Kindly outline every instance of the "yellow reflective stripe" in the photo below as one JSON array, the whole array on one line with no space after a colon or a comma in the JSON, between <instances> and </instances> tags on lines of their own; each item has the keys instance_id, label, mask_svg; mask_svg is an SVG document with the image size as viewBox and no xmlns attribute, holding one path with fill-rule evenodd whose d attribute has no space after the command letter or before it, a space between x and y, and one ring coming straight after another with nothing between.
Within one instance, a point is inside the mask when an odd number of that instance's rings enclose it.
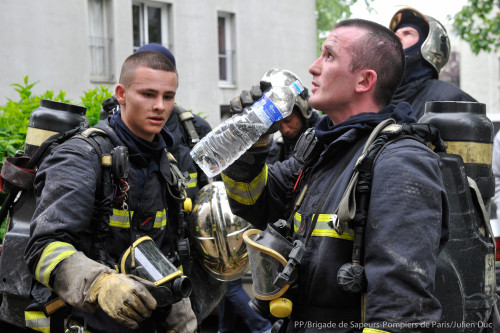
<instances>
[{"instance_id":1,"label":"yellow reflective stripe","mask_svg":"<svg viewBox=\"0 0 500 333\"><path fill-rule=\"evenodd\" d=\"M381 330L377 329L369 328L364 328L362 332L365 333L391 333L388 331Z\"/></svg>"},{"instance_id":2,"label":"yellow reflective stripe","mask_svg":"<svg viewBox=\"0 0 500 333\"><path fill-rule=\"evenodd\" d=\"M189 174L190 178L187 184L187 188L192 188L197 186L197 172L193 173L191 173Z\"/></svg>"},{"instance_id":3,"label":"yellow reflective stripe","mask_svg":"<svg viewBox=\"0 0 500 333\"><path fill-rule=\"evenodd\" d=\"M53 270L60 262L68 257L74 253L77 252L73 245L63 242L54 242L46 246L42 253L37 265L35 272L35 277L37 281L50 288L49 284L50 276Z\"/></svg>"},{"instance_id":4,"label":"yellow reflective stripe","mask_svg":"<svg viewBox=\"0 0 500 333\"><path fill-rule=\"evenodd\" d=\"M50 319L47 317L45 315L42 311L25 311L25 323L26 327L28 327L34 330L46 333L50 333Z\"/></svg>"},{"instance_id":5,"label":"yellow reflective stripe","mask_svg":"<svg viewBox=\"0 0 500 333\"><path fill-rule=\"evenodd\" d=\"M110 226L120 228L130 228L129 216L129 212L124 210L113 209L113 214L110 218ZM165 209L162 211L157 211L156 214L153 228L160 228L166 226L167 222L167 214ZM134 212L130 210L130 217L133 217Z\"/></svg>"},{"instance_id":6,"label":"yellow reflective stripe","mask_svg":"<svg viewBox=\"0 0 500 333\"><path fill-rule=\"evenodd\" d=\"M233 180L223 173L222 178L226 186L227 195L239 203L246 205L251 205L255 203L263 192L267 182L268 174L268 168L265 164L262 170L250 183L240 182Z\"/></svg>"},{"instance_id":7,"label":"yellow reflective stripe","mask_svg":"<svg viewBox=\"0 0 500 333\"><path fill-rule=\"evenodd\" d=\"M113 209L113 214L110 218L110 226L114 227L123 228L130 228L129 215L129 211L121 210L117 209ZM133 217L134 212L130 210L130 217Z\"/></svg>"},{"instance_id":8,"label":"yellow reflective stripe","mask_svg":"<svg viewBox=\"0 0 500 333\"><path fill-rule=\"evenodd\" d=\"M329 237L347 240L352 241L354 240L354 233L349 229L348 229L340 235L328 224L329 221L334 220L334 214L319 214L317 222L315 227L311 235L312 236L325 237ZM300 213L295 213L294 218L294 231L297 233L301 225L302 217ZM314 218L314 214L311 218L311 222Z\"/></svg>"},{"instance_id":9,"label":"yellow reflective stripe","mask_svg":"<svg viewBox=\"0 0 500 333\"><path fill-rule=\"evenodd\" d=\"M25 326L37 331L46 333L50 333L50 317L45 316L44 312L40 311L25 311ZM77 321L70 320L70 325L76 325L80 326L82 325L76 322ZM67 324L67 317L64 320L64 328ZM86 329L85 328L84 333L90 333L92 332Z\"/></svg>"},{"instance_id":10,"label":"yellow reflective stripe","mask_svg":"<svg viewBox=\"0 0 500 333\"><path fill-rule=\"evenodd\" d=\"M167 222L167 216L165 208L163 211L158 211L156 214L156 216L154 224L154 228L160 228L166 226Z\"/></svg>"},{"instance_id":11,"label":"yellow reflective stripe","mask_svg":"<svg viewBox=\"0 0 500 333\"><path fill-rule=\"evenodd\" d=\"M39 146L49 138L54 135L59 133L60 132L51 131L33 127L28 127L28 128L25 140L25 144L27 144L35 146Z\"/></svg>"},{"instance_id":12,"label":"yellow reflective stripe","mask_svg":"<svg viewBox=\"0 0 500 333\"><path fill-rule=\"evenodd\" d=\"M470 142L452 141L444 141L447 146L447 153L460 155L465 163L472 164L484 164L491 165L492 159L493 143Z\"/></svg>"}]
</instances>

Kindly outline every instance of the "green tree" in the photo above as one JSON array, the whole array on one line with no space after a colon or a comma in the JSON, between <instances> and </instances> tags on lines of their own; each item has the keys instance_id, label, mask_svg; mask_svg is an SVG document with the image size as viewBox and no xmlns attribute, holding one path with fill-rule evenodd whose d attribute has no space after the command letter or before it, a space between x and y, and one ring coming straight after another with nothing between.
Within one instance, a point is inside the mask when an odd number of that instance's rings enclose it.
<instances>
[{"instance_id":1,"label":"green tree","mask_svg":"<svg viewBox=\"0 0 500 333\"><path fill-rule=\"evenodd\" d=\"M350 18L352 13L350 7L355 4L359 0L316 0L317 28L317 48L318 56L321 52L321 46L334 25L338 20ZM374 0L363 0L365 3L368 10L371 11L370 3Z\"/></svg>"},{"instance_id":2,"label":"green tree","mask_svg":"<svg viewBox=\"0 0 500 333\"><path fill-rule=\"evenodd\" d=\"M491 52L496 51L500 48L500 0L468 0L468 4L461 9L454 17L453 27L462 39L468 42L472 51L477 54L481 51Z\"/></svg>"}]
</instances>

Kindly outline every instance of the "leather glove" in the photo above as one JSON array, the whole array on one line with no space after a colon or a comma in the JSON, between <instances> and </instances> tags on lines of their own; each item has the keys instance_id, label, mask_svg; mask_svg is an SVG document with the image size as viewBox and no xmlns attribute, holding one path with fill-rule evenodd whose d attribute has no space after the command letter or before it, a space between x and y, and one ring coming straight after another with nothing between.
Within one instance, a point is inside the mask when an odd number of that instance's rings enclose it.
<instances>
[{"instance_id":1,"label":"leather glove","mask_svg":"<svg viewBox=\"0 0 500 333\"><path fill-rule=\"evenodd\" d=\"M233 98L230 102L230 111L231 115L242 113L244 108L249 106L253 104L257 100L263 96L263 92L265 92L271 88L272 84L266 81L260 81L260 86L252 86L250 90L243 90L238 97Z\"/></svg>"},{"instance_id":2,"label":"leather glove","mask_svg":"<svg viewBox=\"0 0 500 333\"><path fill-rule=\"evenodd\" d=\"M232 116L236 114L242 113L245 108L252 105L256 101L262 97L264 92L268 91L272 86L271 82L265 81L260 81L259 86L252 86L250 90L243 90L238 97L233 98L230 102L230 112ZM269 128L259 139L252 147L259 147L267 145L272 141L272 134L279 130L279 122L274 122Z\"/></svg>"},{"instance_id":3,"label":"leather glove","mask_svg":"<svg viewBox=\"0 0 500 333\"><path fill-rule=\"evenodd\" d=\"M157 305L156 301L147 289L140 283L130 278L123 274L111 273L104 273L98 277L91 287L89 300L93 303L97 302L103 311L119 323L131 329L138 329L138 324L150 316Z\"/></svg>"}]
</instances>

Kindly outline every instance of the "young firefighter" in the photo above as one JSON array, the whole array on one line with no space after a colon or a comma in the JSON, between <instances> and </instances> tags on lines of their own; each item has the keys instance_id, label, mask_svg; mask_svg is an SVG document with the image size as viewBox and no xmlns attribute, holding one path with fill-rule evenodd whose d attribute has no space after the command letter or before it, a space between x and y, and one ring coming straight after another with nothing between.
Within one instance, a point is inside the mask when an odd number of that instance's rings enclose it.
<instances>
[{"instance_id":1,"label":"young firefighter","mask_svg":"<svg viewBox=\"0 0 500 333\"><path fill-rule=\"evenodd\" d=\"M103 186L101 157L94 146L83 140L69 140L54 149L39 168L35 182L37 206L32 222L30 239L25 254L29 269L37 282L32 294L37 304L43 307L57 296L70 306L71 320L93 332L160 332L170 329L180 332L195 332L196 320L187 297L172 306L171 313L158 311L156 301L142 283L114 269L123 253L140 237L149 236L166 257L175 258L179 204L172 195L183 190L173 188L178 183L165 149L172 139L167 135L159 135L173 109L178 82L175 66L163 55L150 51L134 53L125 60L115 92L122 111L95 126L105 132L113 147L124 146L129 150L127 186L114 184L117 189L108 226L101 226L102 208L98 204ZM45 332L54 328L61 329L55 317L34 316L36 307L31 307L26 314L27 326Z\"/></svg>"}]
</instances>

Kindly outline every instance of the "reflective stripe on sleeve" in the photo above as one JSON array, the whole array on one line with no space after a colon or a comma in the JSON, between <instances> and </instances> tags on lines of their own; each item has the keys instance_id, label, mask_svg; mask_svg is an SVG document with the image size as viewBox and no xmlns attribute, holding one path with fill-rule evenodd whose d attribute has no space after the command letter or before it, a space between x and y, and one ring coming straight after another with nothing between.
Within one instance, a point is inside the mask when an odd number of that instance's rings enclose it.
<instances>
[{"instance_id":1,"label":"reflective stripe on sleeve","mask_svg":"<svg viewBox=\"0 0 500 333\"><path fill-rule=\"evenodd\" d=\"M50 333L50 318L45 315L43 311L25 311L25 326L33 330L46 333ZM70 326L76 325L81 327L81 324L73 320L70 320ZM65 318L63 324L65 328L67 325L67 318ZM87 333L91 333L87 328L82 332Z\"/></svg>"},{"instance_id":2,"label":"reflective stripe on sleeve","mask_svg":"<svg viewBox=\"0 0 500 333\"><path fill-rule=\"evenodd\" d=\"M382 330L370 328L364 328L362 332L365 333L390 333L390 332Z\"/></svg>"},{"instance_id":3,"label":"reflective stripe on sleeve","mask_svg":"<svg viewBox=\"0 0 500 333\"><path fill-rule=\"evenodd\" d=\"M193 173L191 173L189 174L190 178L187 184L187 188L192 188L197 186L197 172Z\"/></svg>"},{"instance_id":4,"label":"reflective stripe on sleeve","mask_svg":"<svg viewBox=\"0 0 500 333\"><path fill-rule=\"evenodd\" d=\"M36 331L47 333L51 332L50 331L50 319L47 317L45 315L42 311L25 311L25 323L26 327L30 328Z\"/></svg>"},{"instance_id":5,"label":"reflective stripe on sleeve","mask_svg":"<svg viewBox=\"0 0 500 333\"><path fill-rule=\"evenodd\" d=\"M265 164L262 170L250 183L240 182L233 180L223 173L222 178L225 184L228 196L239 203L246 205L251 205L255 203L263 192L267 182L268 174L268 168Z\"/></svg>"},{"instance_id":6,"label":"reflective stripe on sleeve","mask_svg":"<svg viewBox=\"0 0 500 333\"><path fill-rule=\"evenodd\" d=\"M316 224L311 236L326 237L330 237L353 241L354 237L354 234L352 230L348 228L340 235L327 223L334 219L334 214L319 214ZM294 232L297 233L301 226L302 218L301 213L295 213L294 218ZM314 218L314 214L311 218L311 222Z\"/></svg>"},{"instance_id":7,"label":"reflective stripe on sleeve","mask_svg":"<svg viewBox=\"0 0 500 333\"><path fill-rule=\"evenodd\" d=\"M37 265L35 272L35 279L44 285L50 288L49 283L51 274L54 269L60 262L68 257L74 253L77 252L73 245L63 242L54 242L46 246L42 253Z\"/></svg>"}]
</instances>

